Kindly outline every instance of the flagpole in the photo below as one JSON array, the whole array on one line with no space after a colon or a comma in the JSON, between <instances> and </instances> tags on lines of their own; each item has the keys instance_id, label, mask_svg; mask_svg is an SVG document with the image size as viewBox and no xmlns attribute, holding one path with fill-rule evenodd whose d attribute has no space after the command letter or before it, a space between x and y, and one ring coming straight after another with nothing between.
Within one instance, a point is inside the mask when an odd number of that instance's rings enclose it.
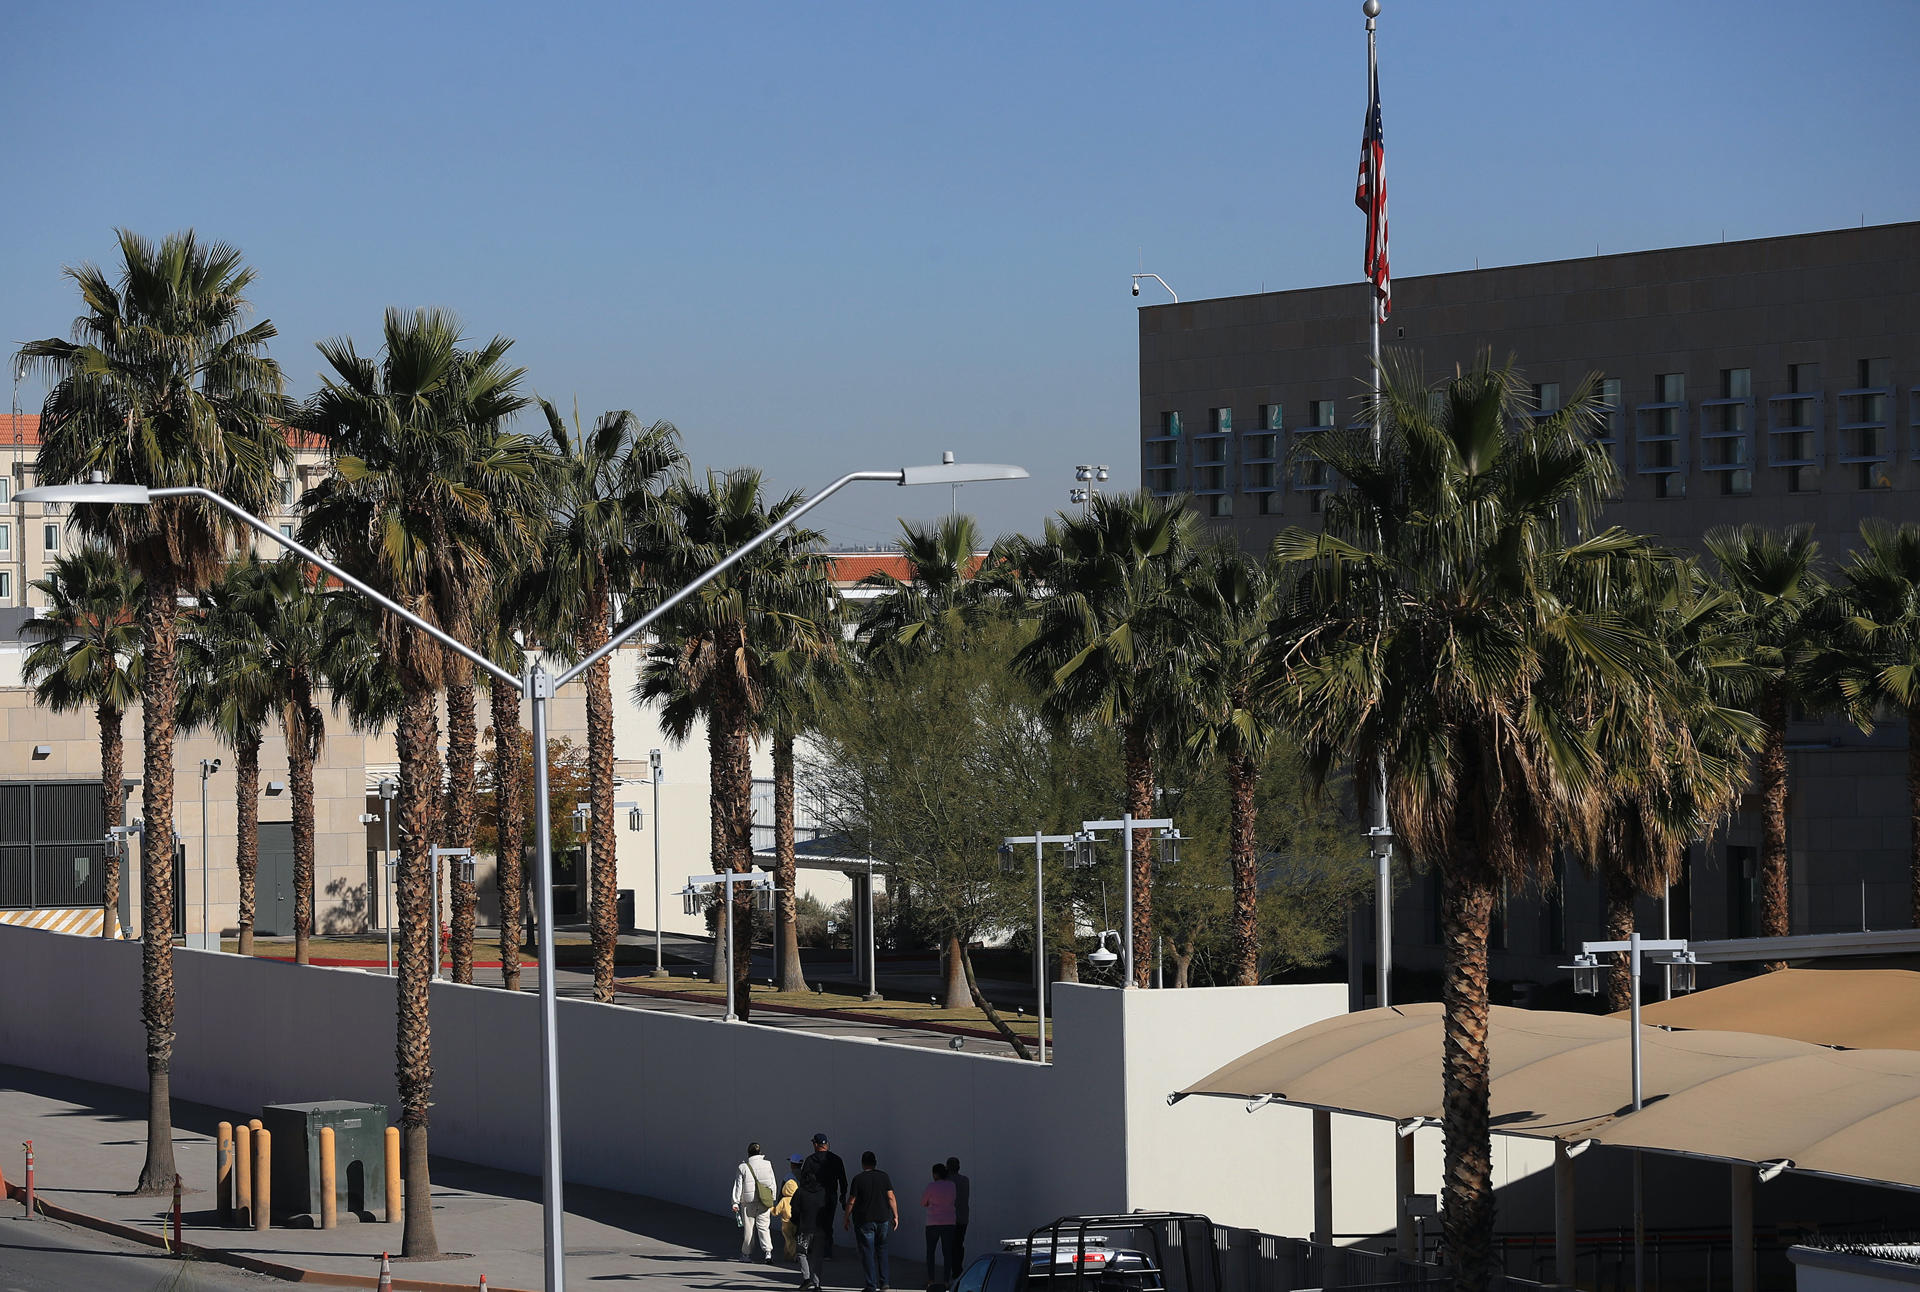
<instances>
[{"instance_id":1,"label":"flagpole","mask_svg":"<svg viewBox=\"0 0 1920 1292\"><path fill-rule=\"evenodd\" d=\"M1387 807L1387 779L1384 752L1377 761L1376 823L1371 848L1376 864L1376 906L1378 921L1376 956L1377 1006L1384 1008L1390 1004L1390 984L1392 961L1392 883L1390 829ZM1372 398L1372 448L1377 463L1383 451L1379 400L1381 391L1379 299L1370 280L1368 294L1370 314L1370 375ZM1368 56L1368 88L1370 100L1377 82L1376 20L1381 8L1380 0L1364 0Z\"/></svg>"}]
</instances>

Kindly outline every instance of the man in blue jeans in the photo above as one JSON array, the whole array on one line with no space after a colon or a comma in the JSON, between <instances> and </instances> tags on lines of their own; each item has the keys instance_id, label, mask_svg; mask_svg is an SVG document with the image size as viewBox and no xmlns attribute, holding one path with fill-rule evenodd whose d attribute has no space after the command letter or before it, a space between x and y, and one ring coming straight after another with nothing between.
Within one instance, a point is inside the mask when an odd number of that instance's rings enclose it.
<instances>
[{"instance_id":1,"label":"man in blue jeans","mask_svg":"<svg viewBox=\"0 0 1920 1292\"><path fill-rule=\"evenodd\" d=\"M899 1226L897 1202L889 1175L878 1169L875 1153L868 1151L861 1155L862 1170L853 1179L848 1187L844 1224L855 1233L862 1261L865 1282L863 1292L889 1292L887 1243L890 1232Z\"/></svg>"}]
</instances>

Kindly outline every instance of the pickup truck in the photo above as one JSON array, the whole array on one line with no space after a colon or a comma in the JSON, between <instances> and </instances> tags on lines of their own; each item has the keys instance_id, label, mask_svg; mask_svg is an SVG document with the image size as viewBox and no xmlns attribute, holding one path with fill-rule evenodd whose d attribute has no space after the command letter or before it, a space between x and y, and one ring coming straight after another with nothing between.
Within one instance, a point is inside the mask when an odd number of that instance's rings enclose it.
<instances>
[{"instance_id":1,"label":"pickup truck","mask_svg":"<svg viewBox=\"0 0 1920 1292\"><path fill-rule=\"evenodd\" d=\"M1025 1239L1003 1239L1000 1251L980 1256L963 1271L951 1292L1220 1292L1218 1258L1210 1219L1194 1213L1141 1213L1066 1217L1031 1232Z\"/></svg>"}]
</instances>

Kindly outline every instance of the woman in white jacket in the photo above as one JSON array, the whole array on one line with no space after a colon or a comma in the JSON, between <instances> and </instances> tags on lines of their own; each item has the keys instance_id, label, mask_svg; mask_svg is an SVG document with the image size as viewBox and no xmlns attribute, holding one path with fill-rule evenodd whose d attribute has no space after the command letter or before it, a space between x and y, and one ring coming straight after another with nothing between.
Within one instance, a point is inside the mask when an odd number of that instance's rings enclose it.
<instances>
[{"instance_id":1,"label":"woman in white jacket","mask_svg":"<svg viewBox=\"0 0 1920 1292\"><path fill-rule=\"evenodd\" d=\"M757 1259L764 1262L772 1262L771 1217L772 1202L777 1198L777 1184L771 1163L763 1156L761 1145L755 1142L748 1144L746 1158L736 1167L732 1191L732 1206L741 1226L741 1259L755 1259L753 1249L757 1235L759 1251Z\"/></svg>"}]
</instances>

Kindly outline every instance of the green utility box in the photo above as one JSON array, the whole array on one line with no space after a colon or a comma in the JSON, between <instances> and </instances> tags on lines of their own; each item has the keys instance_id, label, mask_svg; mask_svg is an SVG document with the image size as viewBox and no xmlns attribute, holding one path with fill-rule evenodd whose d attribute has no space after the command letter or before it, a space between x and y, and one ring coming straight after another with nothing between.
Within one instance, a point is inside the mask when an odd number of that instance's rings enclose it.
<instances>
[{"instance_id":1,"label":"green utility box","mask_svg":"<svg viewBox=\"0 0 1920 1292\"><path fill-rule=\"evenodd\" d=\"M271 1134L271 1204L273 1221L280 1224L305 1215L317 1225L322 1214L320 1132L324 1126L334 1130L336 1211L341 1220L377 1221L385 1216L385 1151L386 1107L340 1100L265 1106L260 1114L263 1127Z\"/></svg>"}]
</instances>

